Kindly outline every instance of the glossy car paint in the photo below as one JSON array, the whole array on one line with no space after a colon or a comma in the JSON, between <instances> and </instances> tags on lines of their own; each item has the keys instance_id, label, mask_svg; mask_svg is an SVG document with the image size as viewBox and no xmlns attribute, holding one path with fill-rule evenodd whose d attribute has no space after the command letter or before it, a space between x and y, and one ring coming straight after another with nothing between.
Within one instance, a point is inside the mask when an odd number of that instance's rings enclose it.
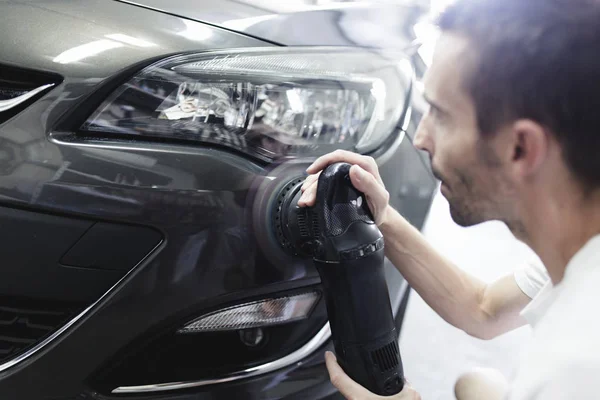
<instances>
[{"instance_id":1,"label":"glossy car paint","mask_svg":"<svg viewBox=\"0 0 600 400\"><path fill-rule=\"evenodd\" d=\"M415 38L411 27L423 10L416 6L404 7L395 4L339 3L328 6L291 5L286 2L272 2L267 5L260 2L228 0L215 1L211 0L200 0L192 2L183 0L175 0L167 2L163 0L118 0L123 2L191 18L259 38L288 46L326 45L396 49L402 49L411 45Z\"/></svg>"},{"instance_id":2,"label":"glossy car paint","mask_svg":"<svg viewBox=\"0 0 600 400\"><path fill-rule=\"evenodd\" d=\"M266 41L196 21L116 1L91 0L75 1L0 1L0 25L2 33L0 64L32 68L60 74L65 80L38 101L0 127L0 139L21 149L10 169L0 171L0 205L42 212L148 226L161 231L165 241L110 291L89 312L49 344L19 364L0 371L0 398L14 399L112 398L106 393L96 393L86 382L106 360L147 332L228 302L260 294L318 283L318 275L309 261L292 259L282 264L273 264L256 241L261 231L252 220L252 200L256 188L266 179L274 181L300 176L311 160L284 160L285 167L296 172L285 177L277 173L277 165L262 164L224 148L161 143L93 141L75 136L76 122L87 116L82 105L97 105L114 86L151 61L174 53L283 44L300 44L286 35L266 35L264 30L236 29L257 36L265 35ZM320 350L298 364L258 378L196 389L193 394L171 394L173 399L300 398L314 392L314 399L331 392ZM397 131L397 138L386 150L375 153L392 197L392 203L418 227L424 219L435 183L406 135ZM402 277L388 264L389 285L394 305L400 302ZM207 11L203 17L201 4L217 3L205 1L196 3L198 15L174 12L228 27ZM220 11L231 14L239 6L239 17L244 19L245 11L236 2L219 3ZM414 110L406 130L413 130L420 116ZM316 37L305 44L323 44ZM129 43L113 39L125 36Z\"/></svg>"}]
</instances>

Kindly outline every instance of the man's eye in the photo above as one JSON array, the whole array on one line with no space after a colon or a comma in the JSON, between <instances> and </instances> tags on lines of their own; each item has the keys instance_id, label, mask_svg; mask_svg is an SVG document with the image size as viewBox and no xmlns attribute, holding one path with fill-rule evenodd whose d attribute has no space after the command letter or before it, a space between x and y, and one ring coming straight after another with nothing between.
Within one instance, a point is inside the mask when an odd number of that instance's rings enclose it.
<instances>
[{"instance_id":1,"label":"man's eye","mask_svg":"<svg viewBox=\"0 0 600 400\"><path fill-rule=\"evenodd\" d=\"M440 111L437 107L433 106L430 106L429 113L430 117L431 117L437 121L442 121L444 118L444 113Z\"/></svg>"},{"instance_id":2,"label":"man's eye","mask_svg":"<svg viewBox=\"0 0 600 400\"><path fill-rule=\"evenodd\" d=\"M439 115L439 110L434 106L430 105L428 111L429 115L435 118L437 118Z\"/></svg>"}]
</instances>

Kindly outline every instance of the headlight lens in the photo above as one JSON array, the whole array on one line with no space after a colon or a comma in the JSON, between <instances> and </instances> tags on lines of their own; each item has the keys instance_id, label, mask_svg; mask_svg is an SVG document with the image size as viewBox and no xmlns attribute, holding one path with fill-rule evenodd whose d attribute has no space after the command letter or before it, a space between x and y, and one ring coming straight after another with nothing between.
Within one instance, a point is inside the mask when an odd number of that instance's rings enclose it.
<instances>
[{"instance_id":1,"label":"headlight lens","mask_svg":"<svg viewBox=\"0 0 600 400\"><path fill-rule=\"evenodd\" d=\"M373 50L329 48L277 48L203 53L169 58L147 67L113 93L83 125L83 131L189 140L224 145L255 155L270 159L291 155L324 153L340 147L366 153L380 146L397 126L405 106L412 76L412 68L407 60L396 55Z\"/></svg>"}]
</instances>

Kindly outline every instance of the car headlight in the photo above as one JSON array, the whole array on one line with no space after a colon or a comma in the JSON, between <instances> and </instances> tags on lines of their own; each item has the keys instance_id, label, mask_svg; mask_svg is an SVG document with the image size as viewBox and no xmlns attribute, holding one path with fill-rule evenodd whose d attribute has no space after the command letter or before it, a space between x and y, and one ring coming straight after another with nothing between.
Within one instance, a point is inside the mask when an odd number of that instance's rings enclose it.
<instances>
[{"instance_id":1,"label":"car headlight","mask_svg":"<svg viewBox=\"0 0 600 400\"><path fill-rule=\"evenodd\" d=\"M393 54L374 50L337 48L261 48L212 52L170 57L144 69L114 92L83 125L82 131L118 135L167 138L223 145L263 158L272 159L287 155L318 154L341 148L365 153L374 150L384 142L399 124L410 88L412 69L408 60Z\"/></svg>"}]
</instances>

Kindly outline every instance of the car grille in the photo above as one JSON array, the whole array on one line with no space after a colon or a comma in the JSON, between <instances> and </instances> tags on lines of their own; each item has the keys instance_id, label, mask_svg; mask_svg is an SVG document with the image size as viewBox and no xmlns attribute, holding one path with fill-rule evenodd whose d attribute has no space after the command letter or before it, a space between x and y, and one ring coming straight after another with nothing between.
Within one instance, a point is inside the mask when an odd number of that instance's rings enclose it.
<instances>
[{"instance_id":1,"label":"car grille","mask_svg":"<svg viewBox=\"0 0 600 400\"><path fill-rule=\"evenodd\" d=\"M40 300L5 297L0 297L0 363L5 362L32 347L63 325L69 320L82 311L83 306L77 304Z\"/></svg>"}]
</instances>

